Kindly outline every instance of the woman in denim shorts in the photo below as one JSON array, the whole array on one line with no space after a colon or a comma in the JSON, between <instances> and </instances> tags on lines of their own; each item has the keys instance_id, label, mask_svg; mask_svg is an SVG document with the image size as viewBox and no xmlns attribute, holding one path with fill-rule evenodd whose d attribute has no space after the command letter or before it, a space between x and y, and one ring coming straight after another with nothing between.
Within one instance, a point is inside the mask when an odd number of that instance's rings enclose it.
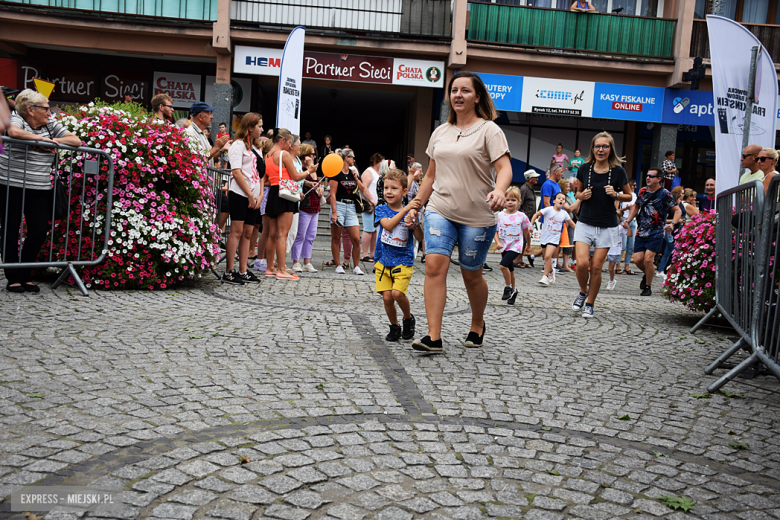
<instances>
[{"instance_id":1,"label":"woman in denim shorts","mask_svg":"<svg viewBox=\"0 0 780 520\"><path fill-rule=\"evenodd\" d=\"M430 161L427 172L415 198L427 206L424 227L426 254L426 273L424 285L425 303L428 322L428 335L412 344L415 351L442 352L442 322L447 293L447 275L453 250L457 245L461 272L472 311L471 327L464 344L468 347L482 347L485 331L484 312L488 296L488 287L481 271L496 230L496 212L505 207L505 192L511 181L510 151L503 131L493 121L498 117L492 100L479 76L469 72L462 72L453 76L448 85L449 120L432 133L427 151ZM410 210L405 218L408 226L417 220L417 210Z\"/></svg>"}]
</instances>

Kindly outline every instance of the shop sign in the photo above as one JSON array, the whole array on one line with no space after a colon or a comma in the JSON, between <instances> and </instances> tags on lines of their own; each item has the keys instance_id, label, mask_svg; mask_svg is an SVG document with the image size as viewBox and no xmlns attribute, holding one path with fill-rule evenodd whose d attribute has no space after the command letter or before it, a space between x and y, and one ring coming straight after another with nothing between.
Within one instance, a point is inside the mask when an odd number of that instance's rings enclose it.
<instances>
[{"instance_id":1,"label":"shop sign","mask_svg":"<svg viewBox=\"0 0 780 520\"><path fill-rule=\"evenodd\" d=\"M566 81L542 78L525 77L523 83L523 91L521 108L523 112L553 115L585 117L592 117L594 93L594 82Z\"/></svg>"},{"instance_id":2,"label":"shop sign","mask_svg":"<svg viewBox=\"0 0 780 520\"><path fill-rule=\"evenodd\" d=\"M393 84L423 87L444 88L443 62L393 58L393 75L392 80Z\"/></svg>"},{"instance_id":3,"label":"shop sign","mask_svg":"<svg viewBox=\"0 0 780 520\"><path fill-rule=\"evenodd\" d=\"M109 70L105 71L101 71L101 89L100 98L109 101L122 101L125 90L129 88L134 96L134 101L138 103L144 103L151 100L149 93L148 72L138 71L130 71Z\"/></svg>"},{"instance_id":4,"label":"shop sign","mask_svg":"<svg viewBox=\"0 0 780 520\"><path fill-rule=\"evenodd\" d=\"M496 109L502 111L521 112L521 106L523 86L523 77L493 74L478 73L491 97Z\"/></svg>"},{"instance_id":5,"label":"shop sign","mask_svg":"<svg viewBox=\"0 0 780 520\"><path fill-rule=\"evenodd\" d=\"M96 80L97 75L95 69L61 64L44 64L25 62L19 62L19 77L22 81L21 89L35 89L33 79L37 77L51 82L55 84L51 97L55 100L70 101L86 101L91 100L99 96Z\"/></svg>"},{"instance_id":6,"label":"shop sign","mask_svg":"<svg viewBox=\"0 0 780 520\"><path fill-rule=\"evenodd\" d=\"M714 126L715 122L714 112L713 93L709 91L666 89L663 110L663 123L668 124L710 126Z\"/></svg>"},{"instance_id":7,"label":"shop sign","mask_svg":"<svg viewBox=\"0 0 780 520\"><path fill-rule=\"evenodd\" d=\"M233 88L233 102L232 109L234 112L245 113L249 112L251 108L251 104L252 80L248 78L234 78L230 81ZM214 88L214 84L216 81L216 76L206 76L205 95L205 102L212 106L214 102L213 98Z\"/></svg>"},{"instance_id":8,"label":"shop sign","mask_svg":"<svg viewBox=\"0 0 780 520\"><path fill-rule=\"evenodd\" d=\"M153 88L152 97L158 94L168 94L172 99L174 107L181 108L189 108L196 101L201 100L201 76L199 75L159 72L154 71L153 84Z\"/></svg>"},{"instance_id":9,"label":"shop sign","mask_svg":"<svg viewBox=\"0 0 780 520\"><path fill-rule=\"evenodd\" d=\"M444 63L433 61L327 53L304 51L303 78L382 84L405 85L432 88L440 88L444 86ZM271 76L279 77L283 50L277 49L235 46L233 73Z\"/></svg>"},{"instance_id":10,"label":"shop sign","mask_svg":"<svg viewBox=\"0 0 780 520\"><path fill-rule=\"evenodd\" d=\"M350 55L341 55L328 53L310 52L305 52L303 63L303 78L328 80L326 79L356 82L380 83L393 84L393 59Z\"/></svg>"},{"instance_id":11,"label":"shop sign","mask_svg":"<svg viewBox=\"0 0 780 520\"><path fill-rule=\"evenodd\" d=\"M664 90L663 88L645 86L596 83L593 107L593 117L624 120L650 122L661 122L663 114Z\"/></svg>"}]
</instances>

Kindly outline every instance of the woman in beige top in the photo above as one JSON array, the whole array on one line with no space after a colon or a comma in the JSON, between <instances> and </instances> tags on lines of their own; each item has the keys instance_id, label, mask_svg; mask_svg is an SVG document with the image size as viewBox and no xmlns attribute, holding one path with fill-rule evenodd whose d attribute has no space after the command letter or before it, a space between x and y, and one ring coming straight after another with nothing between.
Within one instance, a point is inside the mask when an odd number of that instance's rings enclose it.
<instances>
[{"instance_id":1,"label":"woman in beige top","mask_svg":"<svg viewBox=\"0 0 780 520\"><path fill-rule=\"evenodd\" d=\"M482 274L482 268L496 228L496 212L506 207L504 194L512 179L509 147L504 133L493 121L497 116L492 100L480 77L470 72L460 72L449 81L449 120L432 133L427 151L430 160L427 172L415 198L422 205L429 201L425 214L426 273L424 285L425 303L428 322L428 335L412 344L415 351L442 352L441 328L447 293L447 274L453 249L458 246L460 267L472 311L471 327L465 342L466 347L481 347L486 329L483 317L488 295L488 286ZM409 226L416 222L417 211L413 209L407 213L406 221Z\"/></svg>"}]
</instances>

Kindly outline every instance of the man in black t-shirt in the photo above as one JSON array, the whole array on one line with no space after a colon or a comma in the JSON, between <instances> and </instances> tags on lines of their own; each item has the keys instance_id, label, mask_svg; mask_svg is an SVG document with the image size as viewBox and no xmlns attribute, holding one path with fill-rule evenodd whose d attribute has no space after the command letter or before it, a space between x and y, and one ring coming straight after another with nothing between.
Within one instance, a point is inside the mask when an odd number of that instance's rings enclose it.
<instances>
[{"instance_id":1,"label":"man in black t-shirt","mask_svg":"<svg viewBox=\"0 0 780 520\"><path fill-rule=\"evenodd\" d=\"M613 137L608 132L601 132L593 138L587 163L580 167L577 174L579 189L576 197L581 203L574 235L577 263L577 277L580 287L580 292L572 305L573 311L582 312L582 317L587 318L593 317L594 312L593 305L601 286L602 270L609 249L619 242L618 220L616 203L620 201L630 201L632 197L625 170L620 165L624 161L615 154ZM596 248L593 257L589 260L591 247Z\"/></svg>"}]
</instances>

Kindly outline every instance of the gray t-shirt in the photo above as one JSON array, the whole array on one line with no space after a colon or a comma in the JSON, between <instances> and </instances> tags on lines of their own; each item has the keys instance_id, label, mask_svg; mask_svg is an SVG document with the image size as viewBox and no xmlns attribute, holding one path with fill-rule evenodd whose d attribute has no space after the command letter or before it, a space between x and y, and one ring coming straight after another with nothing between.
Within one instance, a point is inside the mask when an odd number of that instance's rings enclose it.
<instances>
[{"instance_id":1,"label":"gray t-shirt","mask_svg":"<svg viewBox=\"0 0 780 520\"><path fill-rule=\"evenodd\" d=\"M6 143L4 152L0 157L0 183L19 188L24 187L35 190L51 190L51 176L56 155L52 150L35 151L32 146L26 147ZM52 139L62 137L70 133L59 122L51 122L38 129L34 129L20 116L15 111L11 117L11 124L28 132ZM30 141L32 145L35 141Z\"/></svg>"}]
</instances>

